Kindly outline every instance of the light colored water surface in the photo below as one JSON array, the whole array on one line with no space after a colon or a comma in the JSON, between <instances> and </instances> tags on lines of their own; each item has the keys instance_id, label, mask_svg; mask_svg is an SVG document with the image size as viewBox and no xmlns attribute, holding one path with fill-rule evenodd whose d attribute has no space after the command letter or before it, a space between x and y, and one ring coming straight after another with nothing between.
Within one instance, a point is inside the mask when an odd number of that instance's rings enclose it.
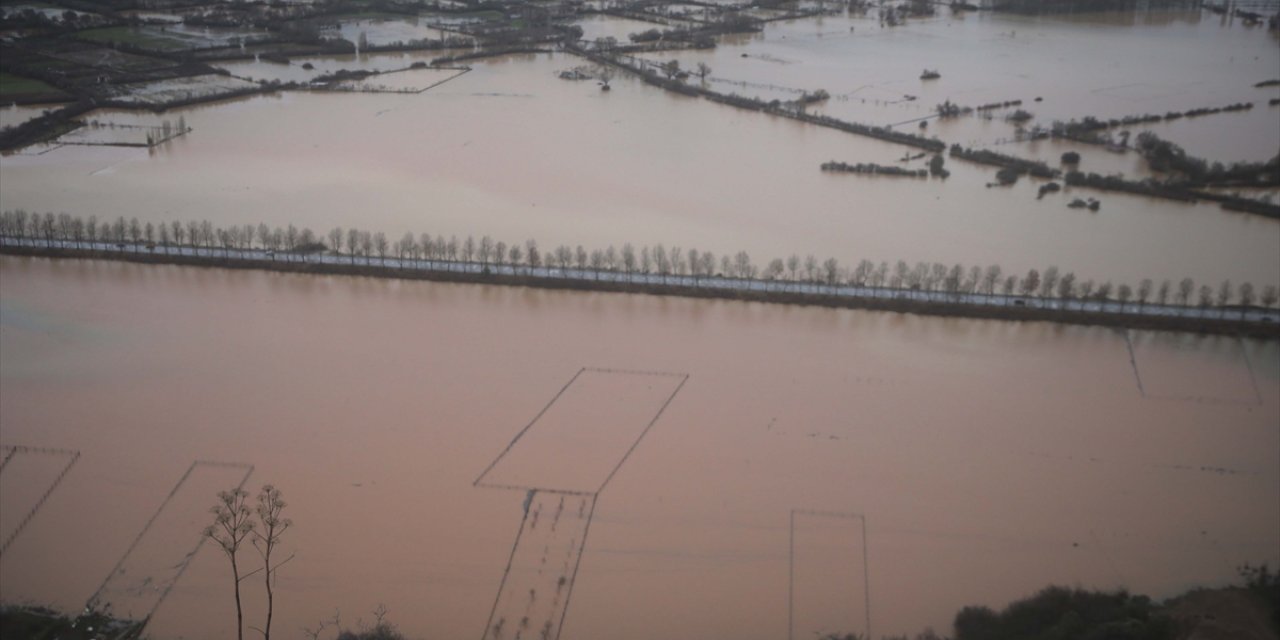
<instances>
[{"instance_id":1,"label":"light colored water surface","mask_svg":"<svg viewBox=\"0 0 1280 640\"><path fill-rule=\"evenodd\" d=\"M287 93L182 110L194 133L154 154L139 150L64 148L38 157L16 155L0 159L5 181L0 206L157 220L207 218L222 223L308 226L319 232L353 224L398 238L405 231L596 247L662 243L723 253L745 249L759 262L794 252L856 260L1001 264L1007 273L1055 265L1084 279L1127 281L1191 276L1201 282L1274 283L1280 270L1280 226L1275 221L1198 205L1073 190L1036 201L1037 182L1026 180L1011 188L987 188L995 169L951 161L952 178L945 182L823 174L817 167L826 160L896 164L907 148L668 94L625 77L605 94L592 82L563 82L554 75L583 61L568 55L537 55L473 62L476 71L418 96ZM986 14L946 15L890 30L859 16L771 24L764 35L727 38L715 52L680 54L685 69L706 60L716 89L768 96L761 85L828 90L836 97L815 109L863 122L889 124L926 116L944 98L966 105L1021 98L1040 124L1083 115L1113 116L1254 101L1255 110L1152 127L1197 153L1226 161L1270 158L1280 145L1277 109L1264 103L1279 92L1251 85L1280 75L1276 36L1190 11L1129 16L1019 17ZM930 126L929 132L948 140L1056 162L1064 150L1084 151L1083 170L1147 175L1140 158L1077 145L1009 143L1015 130L998 112L992 121L969 117ZM296 68L268 63L237 63L236 72L262 78ZM1077 196L1098 196L1104 204L1097 215L1064 207ZM917 77L924 66L940 68L942 79L924 84ZM352 58L318 66L324 69L366 65ZM391 56L391 64L422 56Z\"/></svg>"},{"instance_id":2,"label":"light colored water surface","mask_svg":"<svg viewBox=\"0 0 1280 640\"><path fill-rule=\"evenodd\" d=\"M382 602L409 635L450 638L480 637L522 518L524 492L472 487L472 483L582 366L688 374L684 386L599 496L564 626L565 638L786 637L792 508L864 513L873 631L878 635L947 627L958 608L970 603L1002 604L1050 583L1127 588L1161 597L1191 586L1228 583L1241 562L1280 562L1280 354L1275 343L1136 333L1129 337L1146 396L1139 390L1125 334L1111 329L924 318L904 315L641 296L6 257L0 259L0 422L4 443L79 449L82 459L3 558L0 585L4 598L79 608L194 459L253 463L252 485L271 480L284 490L294 522L277 591L277 627L287 638L339 610L349 624ZM849 607L804 599L795 609L808 620L862 610L859 566L856 531L809 518L798 533L798 593L855 593ZM228 569L212 547L201 551L153 622L157 637L227 638L233 618ZM521 474L599 465L597 443L618 440L601 434L562 444L539 461L522 461ZM598 395L570 392L555 419L557 433L611 429L609 419L573 427L569 414L608 415L610 404L647 391ZM247 582L250 616L259 616L260 587Z\"/></svg>"}]
</instances>

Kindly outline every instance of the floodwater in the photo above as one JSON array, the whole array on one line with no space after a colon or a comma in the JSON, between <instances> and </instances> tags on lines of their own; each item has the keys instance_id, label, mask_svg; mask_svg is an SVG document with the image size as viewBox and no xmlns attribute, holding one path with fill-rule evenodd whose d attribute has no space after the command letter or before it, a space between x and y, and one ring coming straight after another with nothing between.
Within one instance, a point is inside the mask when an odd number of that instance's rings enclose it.
<instances>
[{"instance_id":1,"label":"floodwater","mask_svg":"<svg viewBox=\"0 0 1280 640\"><path fill-rule=\"evenodd\" d=\"M320 75L331 74L341 70L385 72L406 69L416 62L428 63L432 59L442 54L438 51L424 52L404 52L369 54L351 54L335 56L308 56L291 58L288 64L264 60L227 62L214 65L234 76L259 81L306 82ZM308 69L303 66L309 64L312 68Z\"/></svg>"},{"instance_id":2,"label":"floodwater","mask_svg":"<svg viewBox=\"0 0 1280 640\"><path fill-rule=\"evenodd\" d=\"M702 300L4 256L0 260L0 444L78 450L82 457L0 559L0 598L79 609L98 587L180 477L193 471L104 593L110 598L154 599L160 585L144 568L190 551L215 487L238 482L244 468L193 464L196 460L255 465L248 487L271 481L283 490L291 519L276 591L278 633L289 638L335 614L351 625L383 603L408 635L443 638L492 637L491 613L532 611L554 629L566 598L538 562L568 573L580 548L562 632L564 638L777 638L839 628L885 634L947 628L958 608L975 602L998 606L1050 583L1130 589L1163 598L1193 585L1227 584L1241 562L1280 564L1280 344L1272 342ZM159 608L151 628L158 637L227 638L233 623L229 568L213 547L205 545ZM594 498L491 487L489 477L531 486L571 476L592 487L615 462L619 465ZM260 620L262 591L256 579L245 583L250 620ZM16 507L6 502L0 531L10 532ZM616 430L644 435L630 451Z\"/></svg>"},{"instance_id":3,"label":"floodwater","mask_svg":"<svg viewBox=\"0 0 1280 640\"><path fill-rule=\"evenodd\" d=\"M0 128L15 127L27 121L43 115L46 111L60 108L65 105L56 104L18 105L12 104L0 108Z\"/></svg>"},{"instance_id":4,"label":"floodwater","mask_svg":"<svg viewBox=\"0 0 1280 640\"><path fill-rule=\"evenodd\" d=\"M758 264L794 253L853 264L858 260L998 264L1009 274L1054 265L1085 280L1135 283L1144 278L1275 285L1280 268L1280 223L1253 215L1226 212L1211 203L1190 204L1074 189L1036 200L1038 181L1024 180L1012 188L989 188L995 169L949 160L950 180L918 180L821 173L825 160L897 164L912 149L670 94L627 77L614 77L612 92L602 92L594 81L570 82L555 75L584 61L561 53L471 61L472 72L418 95L340 95L293 92L179 110L195 131L158 151L64 147L39 156L15 155L0 159L5 181L0 207L152 220L207 219L223 224L299 225L320 232L354 225L398 239L405 231L588 247L662 244L725 253L747 250ZM771 24L763 35L726 37L716 51L681 53L684 69L706 61L714 88L768 97L772 86L800 90L827 89L834 97L816 109L867 123L887 125L927 116L945 98L967 106L1020 98L1039 124L1088 115L1105 117L1253 101L1253 110L1148 127L1208 157L1227 161L1271 158L1280 146L1277 108L1265 105L1280 89L1252 85L1280 75L1277 37L1193 11L1141 13L1140 17L945 15L889 30L858 16ZM1066 149L1083 152L1082 170L1148 176L1138 156L1059 142L1019 143L1002 110L989 120L976 117L931 123L927 132L947 140L1047 160L1053 165ZM237 75L294 78L301 66L262 62L228 65ZM316 68L378 67L429 55L336 58ZM1103 203L1098 214L1065 208L1070 198L1097 196ZM589 30L598 35L636 26L593 17ZM917 79L922 67L937 67L944 77L927 84ZM136 116L105 111L92 116L128 124ZM923 168L925 157L901 165Z\"/></svg>"}]
</instances>

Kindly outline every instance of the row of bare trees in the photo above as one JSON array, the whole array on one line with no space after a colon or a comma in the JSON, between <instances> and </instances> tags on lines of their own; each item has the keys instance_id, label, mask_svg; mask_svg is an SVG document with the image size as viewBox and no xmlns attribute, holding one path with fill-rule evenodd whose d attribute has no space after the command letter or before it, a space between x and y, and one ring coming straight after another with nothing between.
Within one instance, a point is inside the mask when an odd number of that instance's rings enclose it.
<instances>
[{"instance_id":1,"label":"row of bare trees","mask_svg":"<svg viewBox=\"0 0 1280 640\"><path fill-rule=\"evenodd\" d=\"M1226 280L1214 287L1185 278L1177 282L1145 279L1135 286L1081 279L1055 267L1018 274L1006 273L1000 265L966 267L959 264L860 261L848 267L836 259L794 254L758 266L746 251L717 256L711 252L660 244L636 247L630 243L593 250L565 245L542 249L535 240L509 244L486 235L479 238L407 233L393 242L384 233L336 227L322 237L306 228L253 225L217 227L207 220L157 224L119 217L113 220L82 219L68 214L33 214L20 209L0 212L0 236L79 248L112 244L123 251L221 250L228 258L231 251L260 250L287 260L305 260L322 253L353 264L405 267L426 261L426 268L450 270L477 267L484 272L497 265L528 276L538 269L558 270L561 277L595 280L608 273L665 284L712 278L763 282L766 290L812 291L814 286L831 288L847 286L894 290L909 296L914 292L944 293L953 296L1002 296L1005 303L1014 296L1051 301L1060 309L1083 309L1089 302L1118 302L1122 311L1130 303L1140 306L1151 304L1225 308L1232 305L1274 307L1280 297L1275 284L1259 290L1248 282L1236 286Z\"/></svg>"}]
</instances>

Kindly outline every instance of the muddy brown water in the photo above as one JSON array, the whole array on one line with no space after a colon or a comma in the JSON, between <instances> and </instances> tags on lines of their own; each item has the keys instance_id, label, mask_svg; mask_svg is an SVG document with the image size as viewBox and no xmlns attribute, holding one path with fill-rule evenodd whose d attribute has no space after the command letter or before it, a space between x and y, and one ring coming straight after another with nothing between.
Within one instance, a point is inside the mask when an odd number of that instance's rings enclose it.
<instances>
[{"instance_id":1,"label":"muddy brown water","mask_svg":"<svg viewBox=\"0 0 1280 640\"><path fill-rule=\"evenodd\" d=\"M598 496L585 543L572 531L548 542L583 549L562 638L787 637L790 610L797 635L865 625L865 588L875 635L947 628L957 608L972 603L1001 604L1050 583L1129 589L1158 596L1231 581L1240 563L1280 561L1280 347L1270 342L729 302L3 256L0 260L0 444L79 449L82 458L0 559L0 599L80 608L194 460L252 463L251 489L269 480L283 489L294 522L283 547L293 558L278 575L276 630L291 638L336 612L350 625L383 602L404 630L422 638L477 638L483 634L525 513L526 492L471 485L582 367L687 374L688 380ZM528 448L510 450L519 465L493 475L533 483L541 468L552 476L590 469L593 482L620 447L612 426L634 431L669 387L627 387L631 378L605 376L566 392ZM226 561L210 546L200 550L153 619L156 637L227 638L234 620ZM237 475L193 478L140 555L183 554L195 539L215 485ZM791 530L793 509L860 514L866 518L865 565L857 522L801 514ZM260 620L261 586L246 582L250 619ZM537 549L510 579L535 582ZM553 494L537 494L544 519L558 506ZM0 531L10 531L15 511L6 501ZM31 498L5 489L5 501Z\"/></svg>"}]
</instances>

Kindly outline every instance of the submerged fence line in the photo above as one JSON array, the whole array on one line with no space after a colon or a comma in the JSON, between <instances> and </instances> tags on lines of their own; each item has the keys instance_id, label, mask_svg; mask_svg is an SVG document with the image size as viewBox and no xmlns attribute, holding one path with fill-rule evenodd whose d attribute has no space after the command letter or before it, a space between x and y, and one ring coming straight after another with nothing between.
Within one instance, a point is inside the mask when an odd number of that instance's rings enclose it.
<instances>
[{"instance_id":1,"label":"submerged fence line","mask_svg":"<svg viewBox=\"0 0 1280 640\"><path fill-rule=\"evenodd\" d=\"M36 515L60 484L80 457L80 451L41 447L11 446L5 445L0 448L10 450L0 465L0 471L17 453L25 453L62 456L68 456L68 461L49 486L25 514L11 534L0 545L0 558L4 555L16 538Z\"/></svg>"},{"instance_id":2,"label":"submerged fence line","mask_svg":"<svg viewBox=\"0 0 1280 640\"><path fill-rule=\"evenodd\" d=\"M0 252L198 264L423 278L567 288L641 292L702 297L735 298L903 311L939 315L1057 321L1073 323L1161 328L1221 333L1246 333L1280 338L1280 312L1269 297L1264 300L1265 306L1212 304L1203 286L1198 305L1111 299L1101 292L1091 297L1055 297L1023 284L1019 295L1006 281L1003 294L980 283L957 287L953 278L945 290L884 284L883 265L871 284L832 279L825 281L714 274L669 273L563 265L339 253L319 250L310 253L264 249L0 236ZM1190 300L1183 290L1177 297Z\"/></svg>"}]
</instances>

